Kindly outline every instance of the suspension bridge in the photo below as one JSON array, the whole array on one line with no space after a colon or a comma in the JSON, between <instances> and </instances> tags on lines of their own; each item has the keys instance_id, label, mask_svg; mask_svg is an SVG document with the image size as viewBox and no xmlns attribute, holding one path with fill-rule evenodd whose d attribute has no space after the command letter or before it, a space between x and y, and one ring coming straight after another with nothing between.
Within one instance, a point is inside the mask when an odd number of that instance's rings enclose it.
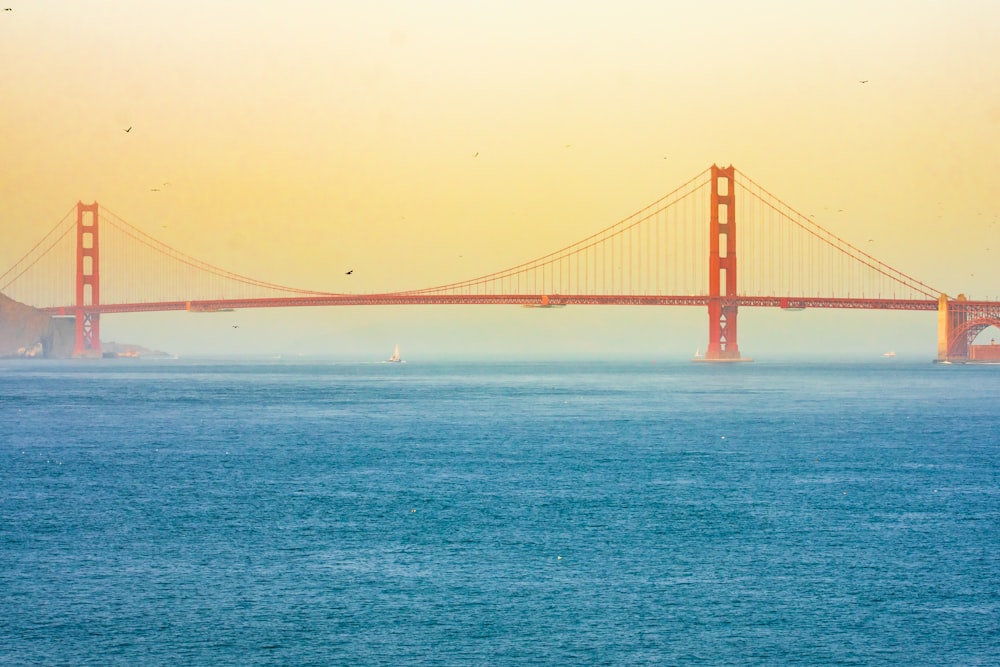
<instances>
[{"instance_id":1,"label":"suspension bridge","mask_svg":"<svg viewBox=\"0 0 1000 667\"><path fill-rule=\"evenodd\" d=\"M440 304L492 304L550 308L572 305L704 306L709 314L705 361L741 361L737 327L739 308L760 307L787 309L828 308L935 311L938 319L937 361L959 362L1000 359L997 346L975 345L975 337L991 326L1000 328L1000 302L967 300L963 295L952 297L888 265L812 221L732 167L712 166L676 189L630 215L581 240L522 264L457 282L411 290L360 294L327 292L285 286L234 273L192 257L160 241L100 205L78 202L37 244L0 277L0 292L49 314L75 317L75 356L100 356L100 316L106 314L181 310L201 312L274 307Z\"/></svg>"}]
</instances>

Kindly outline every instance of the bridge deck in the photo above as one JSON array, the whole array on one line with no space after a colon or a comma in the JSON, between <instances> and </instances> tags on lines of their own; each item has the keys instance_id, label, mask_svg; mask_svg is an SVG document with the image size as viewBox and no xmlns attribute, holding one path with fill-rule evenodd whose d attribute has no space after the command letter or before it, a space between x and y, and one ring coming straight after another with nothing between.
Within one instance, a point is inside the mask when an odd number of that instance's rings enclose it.
<instances>
[{"instance_id":1,"label":"bridge deck","mask_svg":"<svg viewBox=\"0 0 1000 667\"><path fill-rule=\"evenodd\" d=\"M106 314L169 311L214 312L241 309L279 307L402 305L514 305L533 307L559 307L569 305L693 306L706 306L710 300L709 296L653 295L488 295L413 294L401 293L377 294L337 294L274 298L232 299L115 304L104 304L84 307L89 312ZM888 310L933 311L939 306L936 299L907 299L738 296L734 298L721 298L725 303L745 307L767 307L787 309L825 308ZM75 306L41 308L43 312L55 315L72 315L77 311Z\"/></svg>"}]
</instances>

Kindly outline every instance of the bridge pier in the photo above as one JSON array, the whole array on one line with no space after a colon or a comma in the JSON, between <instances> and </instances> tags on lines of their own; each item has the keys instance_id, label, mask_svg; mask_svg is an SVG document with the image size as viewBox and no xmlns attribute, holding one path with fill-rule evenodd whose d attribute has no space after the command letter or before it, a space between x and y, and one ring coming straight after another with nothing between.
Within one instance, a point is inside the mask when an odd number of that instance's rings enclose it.
<instances>
[{"instance_id":1,"label":"bridge pier","mask_svg":"<svg viewBox=\"0 0 1000 667\"><path fill-rule=\"evenodd\" d=\"M969 361L969 337L963 330L968 317L964 304L967 300L964 294L960 294L952 304L946 294L941 294L938 300L938 349L937 362L956 362L963 363Z\"/></svg>"},{"instance_id":2,"label":"bridge pier","mask_svg":"<svg viewBox=\"0 0 1000 667\"><path fill-rule=\"evenodd\" d=\"M708 305L709 327L709 339L705 357L696 361L720 362L751 361L741 357L737 339L737 324L738 306L736 301L737 289L736 214L735 206L734 167L721 168L713 164L711 170L709 286Z\"/></svg>"},{"instance_id":3,"label":"bridge pier","mask_svg":"<svg viewBox=\"0 0 1000 667\"><path fill-rule=\"evenodd\" d=\"M98 306L100 302L99 293L99 266L98 203L87 205L81 202L77 203L77 260L76 283L76 306L75 311L76 331L73 357L100 357L102 353L100 342L100 313L88 308L88 306ZM89 217L85 217L84 213L90 213Z\"/></svg>"},{"instance_id":4,"label":"bridge pier","mask_svg":"<svg viewBox=\"0 0 1000 667\"><path fill-rule=\"evenodd\" d=\"M952 313L949 307L948 295L942 293L939 297L938 302L938 334L937 357L935 361L940 362L951 362L949 351L951 340L951 329L950 322Z\"/></svg>"}]
</instances>

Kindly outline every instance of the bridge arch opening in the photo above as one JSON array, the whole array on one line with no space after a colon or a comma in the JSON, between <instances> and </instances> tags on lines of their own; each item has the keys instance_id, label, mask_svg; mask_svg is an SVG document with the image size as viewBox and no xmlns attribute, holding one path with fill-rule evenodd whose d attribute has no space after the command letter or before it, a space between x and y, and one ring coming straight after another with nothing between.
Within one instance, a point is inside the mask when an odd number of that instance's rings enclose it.
<instances>
[{"instance_id":1,"label":"bridge arch opening","mask_svg":"<svg viewBox=\"0 0 1000 667\"><path fill-rule=\"evenodd\" d=\"M988 327L978 334L977 339L979 343L983 343L987 340L992 343L1000 344L1000 320Z\"/></svg>"},{"instance_id":2,"label":"bridge arch opening","mask_svg":"<svg viewBox=\"0 0 1000 667\"><path fill-rule=\"evenodd\" d=\"M1000 364L1000 325L1000 318L990 318L982 325L969 330L969 359L974 362L995 363Z\"/></svg>"},{"instance_id":3,"label":"bridge arch opening","mask_svg":"<svg viewBox=\"0 0 1000 667\"><path fill-rule=\"evenodd\" d=\"M1000 363L1000 317L979 317L967 321L955 330L955 334L949 353L958 356L964 350L969 361Z\"/></svg>"}]
</instances>

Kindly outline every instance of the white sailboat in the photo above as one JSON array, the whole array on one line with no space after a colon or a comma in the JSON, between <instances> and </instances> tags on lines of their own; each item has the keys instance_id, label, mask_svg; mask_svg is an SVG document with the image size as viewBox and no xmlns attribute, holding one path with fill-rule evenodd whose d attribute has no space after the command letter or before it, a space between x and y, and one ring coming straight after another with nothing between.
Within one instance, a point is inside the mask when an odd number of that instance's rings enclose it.
<instances>
[{"instance_id":1,"label":"white sailboat","mask_svg":"<svg viewBox=\"0 0 1000 667\"><path fill-rule=\"evenodd\" d=\"M398 342L395 346L394 351L391 357L386 361L396 363L402 363L399 352L399 347Z\"/></svg>"}]
</instances>

